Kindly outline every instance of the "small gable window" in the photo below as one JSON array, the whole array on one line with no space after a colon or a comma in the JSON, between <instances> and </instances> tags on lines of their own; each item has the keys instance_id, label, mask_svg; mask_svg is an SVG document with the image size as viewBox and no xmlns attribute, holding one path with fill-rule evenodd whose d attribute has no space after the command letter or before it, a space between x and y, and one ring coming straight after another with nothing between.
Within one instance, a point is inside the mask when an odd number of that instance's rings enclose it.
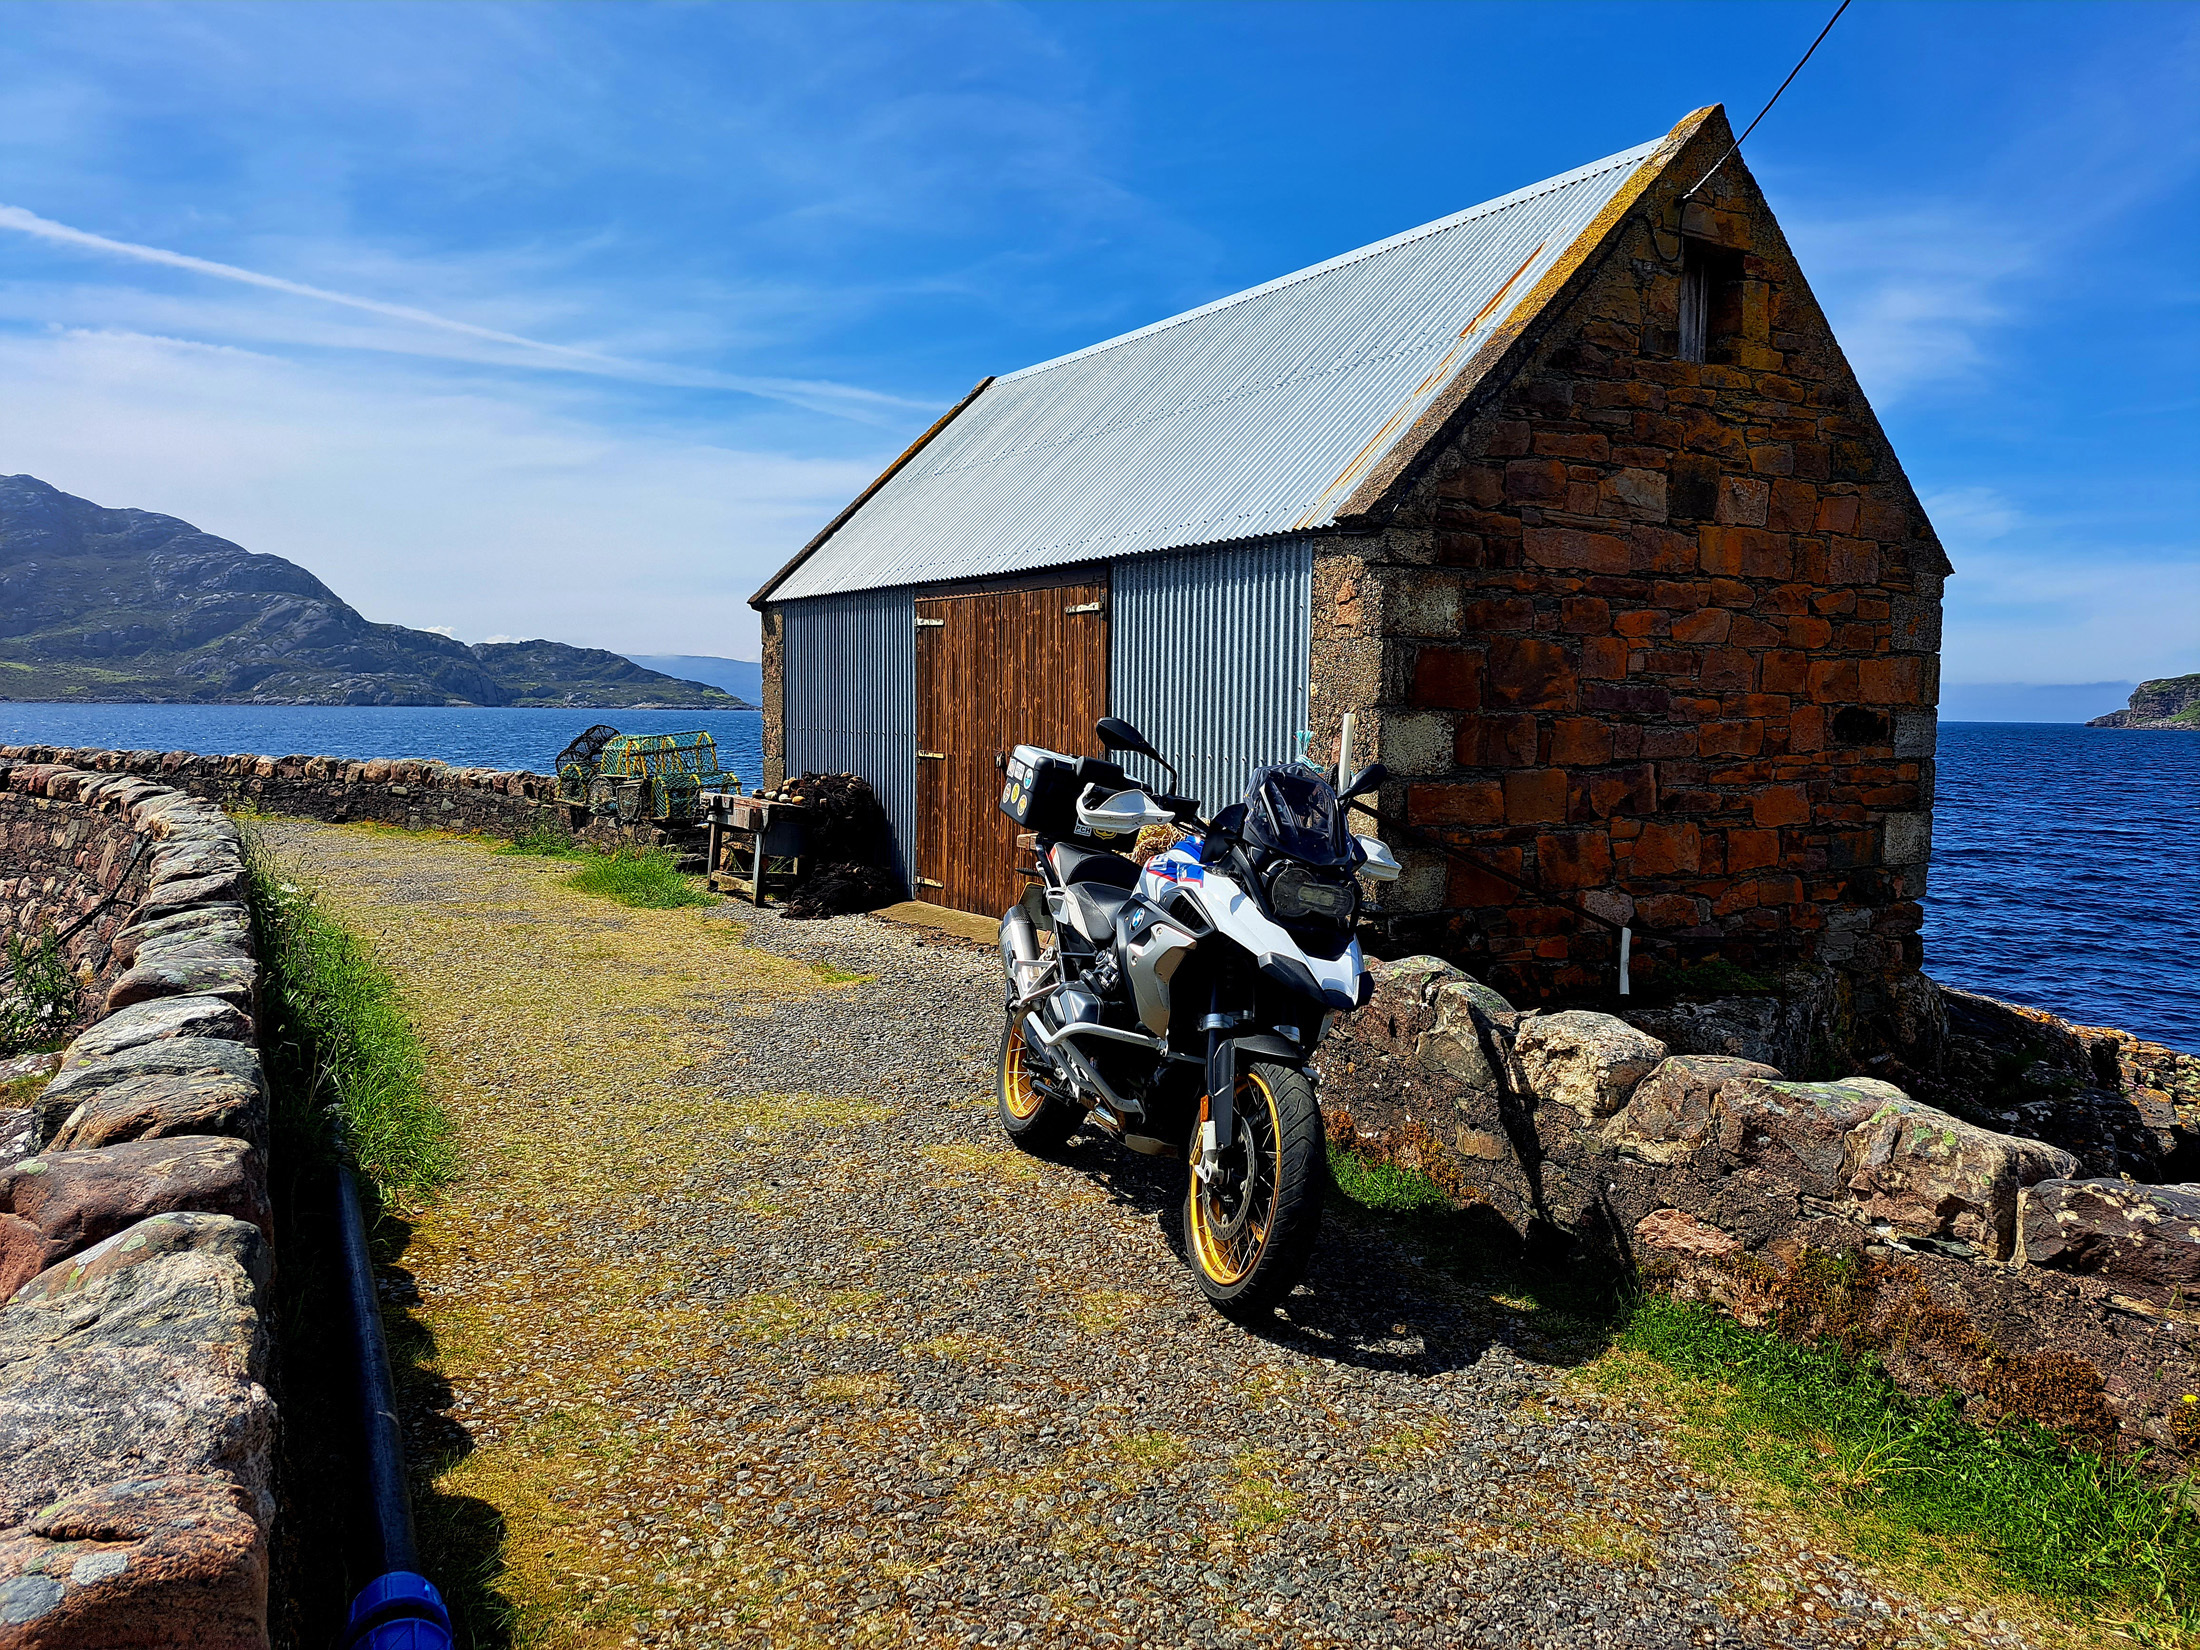
<instances>
[{"instance_id":1,"label":"small gable window","mask_svg":"<svg viewBox=\"0 0 2200 1650\"><path fill-rule=\"evenodd\" d=\"M1684 240L1678 323L1677 353L1682 360L1701 362L1714 359L1718 341L1739 331L1742 258L1737 252L1692 238Z\"/></svg>"}]
</instances>

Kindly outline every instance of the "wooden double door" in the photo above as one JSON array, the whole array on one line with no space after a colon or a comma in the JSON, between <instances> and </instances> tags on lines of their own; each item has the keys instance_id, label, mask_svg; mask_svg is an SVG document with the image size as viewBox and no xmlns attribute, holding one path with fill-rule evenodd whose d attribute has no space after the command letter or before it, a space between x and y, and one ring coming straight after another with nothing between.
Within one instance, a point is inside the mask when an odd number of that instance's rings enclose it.
<instances>
[{"instance_id":1,"label":"wooden double door","mask_svg":"<svg viewBox=\"0 0 2200 1650\"><path fill-rule=\"evenodd\" d=\"M1018 828L997 807L1005 781L996 758L1021 743L1072 753L1097 752L1092 724L1107 712L1108 589L1105 581L953 594L916 600L917 839L913 856L918 898L965 911L998 914L1019 898L1025 885L1015 844Z\"/></svg>"}]
</instances>

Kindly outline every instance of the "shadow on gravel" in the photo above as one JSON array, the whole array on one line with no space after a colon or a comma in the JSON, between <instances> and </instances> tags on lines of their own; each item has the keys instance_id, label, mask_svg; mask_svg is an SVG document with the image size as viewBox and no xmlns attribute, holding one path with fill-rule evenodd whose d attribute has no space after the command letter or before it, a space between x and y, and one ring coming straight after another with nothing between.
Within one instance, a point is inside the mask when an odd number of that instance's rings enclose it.
<instances>
[{"instance_id":1,"label":"shadow on gravel","mask_svg":"<svg viewBox=\"0 0 2200 1650\"><path fill-rule=\"evenodd\" d=\"M471 1435L449 1414L454 1397L448 1381L433 1368L437 1350L433 1333L415 1314L420 1298L412 1273L400 1263L414 1228L401 1217L384 1213L372 1231L383 1320L399 1411L404 1428L415 1522L423 1569L441 1590L452 1615L456 1650L508 1650L514 1641L518 1609L502 1589L507 1531L504 1515L489 1502L439 1490L436 1481L473 1451Z\"/></svg>"},{"instance_id":2,"label":"shadow on gravel","mask_svg":"<svg viewBox=\"0 0 2200 1650\"><path fill-rule=\"evenodd\" d=\"M1363 1207L1332 1186L1326 1197L1323 1229L1308 1276L1272 1318L1245 1326L1273 1344L1350 1367L1427 1378L1477 1364L1497 1345L1529 1363L1556 1368L1585 1364L1607 1348L1628 1303L1627 1274L1606 1261L1554 1244L1523 1254L1519 1236L1489 1208L1423 1210L1395 1215ZM1147 1217L1181 1263L1185 1261L1181 1214L1186 1169L1171 1159L1132 1154L1105 1137L1080 1132L1056 1160L1084 1175L1116 1202Z\"/></svg>"}]
</instances>

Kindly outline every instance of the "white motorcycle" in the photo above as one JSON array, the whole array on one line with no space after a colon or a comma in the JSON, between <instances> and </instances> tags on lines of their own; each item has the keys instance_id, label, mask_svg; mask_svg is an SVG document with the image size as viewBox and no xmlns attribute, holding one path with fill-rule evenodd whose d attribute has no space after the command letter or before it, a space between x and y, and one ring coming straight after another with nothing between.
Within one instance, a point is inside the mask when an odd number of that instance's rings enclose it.
<instances>
[{"instance_id":1,"label":"white motorcycle","mask_svg":"<svg viewBox=\"0 0 2200 1650\"><path fill-rule=\"evenodd\" d=\"M1348 831L1345 804L1383 783L1379 763L1353 777L1340 796L1320 771L1300 763L1256 768L1242 800L1203 820L1196 798L1139 789L1116 762L1019 746L1006 761L1002 809L1034 836L1037 880L999 926L1007 993L999 1072L999 1117L1008 1136L1027 1151L1052 1151L1087 1120L1138 1152L1181 1155L1190 1167L1184 1207L1184 1246L1208 1299L1235 1316L1270 1310L1303 1276L1319 1226L1326 1167L1323 1124L1307 1062L1338 1014L1364 1004L1372 988L1356 938L1361 878L1395 879L1399 865L1380 841ZM1105 747L1151 758L1178 784L1176 770L1129 723L1106 717L1096 727ZM1197 834L1138 864L1121 852L1148 826L1175 826Z\"/></svg>"}]
</instances>

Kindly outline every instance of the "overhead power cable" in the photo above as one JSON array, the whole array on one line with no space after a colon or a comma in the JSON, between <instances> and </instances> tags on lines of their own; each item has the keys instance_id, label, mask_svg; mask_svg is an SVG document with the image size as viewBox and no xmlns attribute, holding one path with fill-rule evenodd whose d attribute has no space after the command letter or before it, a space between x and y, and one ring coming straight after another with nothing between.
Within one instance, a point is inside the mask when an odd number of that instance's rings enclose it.
<instances>
[{"instance_id":1,"label":"overhead power cable","mask_svg":"<svg viewBox=\"0 0 2200 1650\"><path fill-rule=\"evenodd\" d=\"M1680 199L1685 204L1734 155L1796 77L1848 7L1852 0L1843 0L1827 23L1758 115L1711 168Z\"/></svg>"}]
</instances>

